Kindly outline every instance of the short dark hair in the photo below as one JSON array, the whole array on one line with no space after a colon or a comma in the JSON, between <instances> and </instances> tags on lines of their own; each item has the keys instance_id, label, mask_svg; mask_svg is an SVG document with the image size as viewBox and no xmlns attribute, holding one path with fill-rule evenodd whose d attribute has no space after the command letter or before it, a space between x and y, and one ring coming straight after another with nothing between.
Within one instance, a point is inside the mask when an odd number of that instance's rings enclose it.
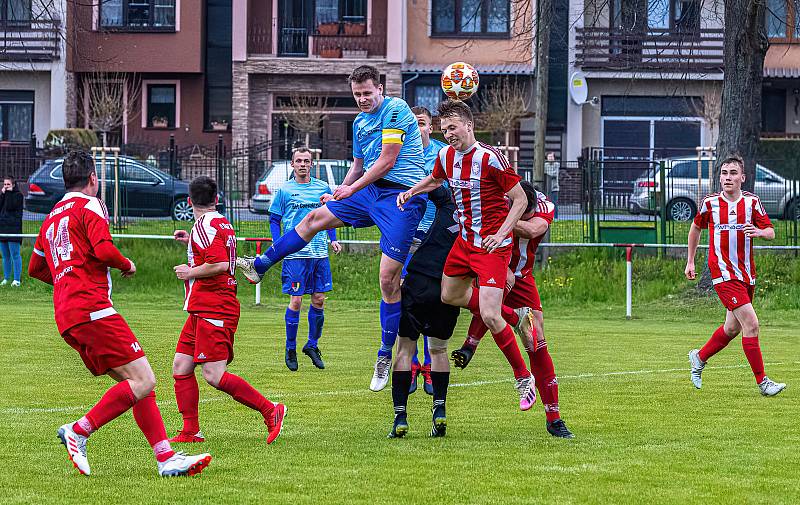
<instances>
[{"instance_id":1,"label":"short dark hair","mask_svg":"<svg viewBox=\"0 0 800 505\"><path fill-rule=\"evenodd\" d=\"M380 84L380 76L379 71L375 67L368 65L362 65L355 68L348 77L348 81L350 84L354 83L363 83L371 79L376 87Z\"/></svg>"},{"instance_id":2,"label":"short dark hair","mask_svg":"<svg viewBox=\"0 0 800 505\"><path fill-rule=\"evenodd\" d=\"M463 102L454 100L448 100L440 103L437 108L437 111L440 118L453 117L455 116L460 118L465 121L473 122L473 116L469 106Z\"/></svg>"},{"instance_id":3,"label":"short dark hair","mask_svg":"<svg viewBox=\"0 0 800 505\"><path fill-rule=\"evenodd\" d=\"M11 175L7 175L3 178L4 182L5 180L9 180L13 183L11 184L15 186L16 182L15 178Z\"/></svg>"},{"instance_id":4,"label":"short dark hair","mask_svg":"<svg viewBox=\"0 0 800 505\"><path fill-rule=\"evenodd\" d=\"M96 172L95 162L93 157L87 152L80 150L73 150L66 155L62 163L62 176L65 188L68 191L79 188L82 188L88 185L91 175Z\"/></svg>"},{"instance_id":5,"label":"short dark hair","mask_svg":"<svg viewBox=\"0 0 800 505\"><path fill-rule=\"evenodd\" d=\"M293 162L295 154L300 153L308 153L310 154L311 152L309 148L303 145L300 146L295 148L293 148L291 159Z\"/></svg>"},{"instance_id":6,"label":"short dark hair","mask_svg":"<svg viewBox=\"0 0 800 505\"><path fill-rule=\"evenodd\" d=\"M531 212L535 208L538 203L538 198L536 190L533 184L526 180L521 180L520 184L527 198L527 205L524 213L526 214Z\"/></svg>"},{"instance_id":7,"label":"short dark hair","mask_svg":"<svg viewBox=\"0 0 800 505\"><path fill-rule=\"evenodd\" d=\"M426 115L431 122L432 120L432 114L430 110L423 106L415 106L411 108L413 114L418 115Z\"/></svg>"},{"instance_id":8,"label":"short dark hair","mask_svg":"<svg viewBox=\"0 0 800 505\"><path fill-rule=\"evenodd\" d=\"M745 167L744 166L744 161L742 157L737 153L733 153L722 160L719 166L721 167L726 164L734 163L739 165L741 171L744 172Z\"/></svg>"},{"instance_id":9,"label":"short dark hair","mask_svg":"<svg viewBox=\"0 0 800 505\"><path fill-rule=\"evenodd\" d=\"M208 207L214 205L217 195L217 184L215 180L208 176L202 175L193 179L189 186L189 195L193 205L196 205L200 207Z\"/></svg>"}]
</instances>

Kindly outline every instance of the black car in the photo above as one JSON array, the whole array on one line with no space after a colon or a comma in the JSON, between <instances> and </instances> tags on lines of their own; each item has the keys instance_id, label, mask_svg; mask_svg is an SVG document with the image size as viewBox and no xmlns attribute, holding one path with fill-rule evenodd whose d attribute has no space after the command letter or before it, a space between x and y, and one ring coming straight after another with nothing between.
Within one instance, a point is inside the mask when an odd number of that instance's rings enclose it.
<instances>
[{"instance_id":1,"label":"black car","mask_svg":"<svg viewBox=\"0 0 800 505\"><path fill-rule=\"evenodd\" d=\"M107 162L105 181L105 202L111 215L113 214L115 201L119 202L121 216L145 216L150 217L169 216L178 221L187 221L193 219L193 213L188 201L188 182L178 179L152 166L135 159L123 156L119 158L119 164L116 171L119 175L119 181L117 185L113 163ZM28 211L38 213L48 213L58 201L62 199L65 193L61 171L63 159L46 161L28 180L28 190L24 205ZM99 159L96 163L98 178L101 178L102 168ZM220 204L218 211L225 211ZM224 201L220 194L220 202ZM103 193L98 192L98 198Z\"/></svg>"}]
</instances>

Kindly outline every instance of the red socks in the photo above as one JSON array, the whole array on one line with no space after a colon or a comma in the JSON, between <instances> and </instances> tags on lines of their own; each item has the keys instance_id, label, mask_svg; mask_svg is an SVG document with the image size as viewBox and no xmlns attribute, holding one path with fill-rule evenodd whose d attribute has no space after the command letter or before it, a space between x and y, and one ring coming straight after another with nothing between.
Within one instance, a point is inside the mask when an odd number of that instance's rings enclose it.
<instances>
[{"instance_id":1,"label":"red socks","mask_svg":"<svg viewBox=\"0 0 800 505\"><path fill-rule=\"evenodd\" d=\"M554 368L553 362L545 342L539 343L534 351L528 351L531 367L539 394L545 409L546 416L546 420L551 422L560 418L558 399L558 384Z\"/></svg>"},{"instance_id":2,"label":"red socks","mask_svg":"<svg viewBox=\"0 0 800 505\"><path fill-rule=\"evenodd\" d=\"M199 420L199 387L194 373L184 375L174 375L174 390L179 411L183 418L183 427L182 432L193 435L200 431Z\"/></svg>"},{"instance_id":3,"label":"red socks","mask_svg":"<svg viewBox=\"0 0 800 505\"><path fill-rule=\"evenodd\" d=\"M267 399L247 382L243 379L231 373L225 372L220 380L218 389L223 391L230 395L238 402L252 409L259 411L264 417L266 421L271 414L275 405Z\"/></svg>"},{"instance_id":4,"label":"red socks","mask_svg":"<svg viewBox=\"0 0 800 505\"><path fill-rule=\"evenodd\" d=\"M73 430L78 434L84 436L88 436L93 432L130 409L136 403L136 399L132 391L129 381L123 380L107 390L107 391L96 405L82 418L73 425Z\"/></svg>"},{"instance_id":5,"label":"red socks","mask_svg":"<svg viewBox=\"0 0 800 505\"><path fill-rule=\"evenodd\" d=\"M488 330L488 328L485 324L480 316L474 314L468 329L468 334L464 345L470 347L474 351L482 338Z\"/></svg>"},{"instance_id":6,"label":"red socks","mask_svg":"<svg viewBox=\"0 0 800 505\"><path fill-rule=\"evenodd\" d=\"M503 330L497 334L493 334L496 343L505 356L511 366L516 379L527 377L531 375L526 366L521 354L513 331L508 323Z\"/></svg>"},{"instance_id":7,"label":"red socks","mask_svg":"<svg viewBox=\"0 0 800 505\"><path fill-rule=\"evenodd\" d=\"M155 393L151 391L149 395L138 401L132 408L134 419L150 445L153 449L156 459L160 462L164 462L175 454L169 443L161 414L155 400Z\"/></svg>"},{"instance_id":8,"label":"red socks","mask_svg":"<svg viewBox=\"0 0 800 505\"><path fill-rule=\"evenodd\" d=\"M726 347L735 336L728 336L724 331L724 326L718 327L706 344L700 349L699 354L700 359L705 362L714 355Z\"/></svg>"},{"instance_id":9,"label":"red socks","mask_svg":"<svg viewBox=\"0 0 800 505\"><path fill-rule=\"evenodd\" d=\"M760 384L765 377L763 360L760 348L758 336L749 337L743 336L742 341L742 345L744 353L750 365L756 380L756 382Z\"/></svg>"}]
</instances>

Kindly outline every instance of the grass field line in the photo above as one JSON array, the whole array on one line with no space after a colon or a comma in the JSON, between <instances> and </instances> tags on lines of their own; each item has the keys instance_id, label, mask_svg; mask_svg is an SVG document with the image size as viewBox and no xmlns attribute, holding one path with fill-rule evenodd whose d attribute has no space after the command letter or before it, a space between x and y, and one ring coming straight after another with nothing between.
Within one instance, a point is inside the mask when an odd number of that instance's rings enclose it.
<instances>
[{"instance_id":1,"label":"grass field line","mask_svg":"<svg viewBox=\"0 0 800 505\"><path fill-rule=\"evenodd\" d=\"M668 373L689 371L688 367L681 368L649 369L595 373L585 373L569 375L559 375L558 380L571 379L584 379ZM78 406L52 407L9 407L0 409L0 415L27 415L41 413L57 413L79 411L85 411L91 408L91 405L82 405ZM352 395L371 394L366 387L360 389L324 391L305 393L275 394L268 395L270 399L279 399L293 397L350 396ZM448 387L475 387L514 382L511 378L475 381L464 383L451 383ZM748 364L738 364L740 365L707 366L705 370L716 370L750 368ZM210 403L230 400L227 396L200 399L200 403ZM767 366L798 365L800 361L774 362L763 364ZM175 400L163 400L156 403L160 406L175 406Z\"/></svg>"}]
</instances>

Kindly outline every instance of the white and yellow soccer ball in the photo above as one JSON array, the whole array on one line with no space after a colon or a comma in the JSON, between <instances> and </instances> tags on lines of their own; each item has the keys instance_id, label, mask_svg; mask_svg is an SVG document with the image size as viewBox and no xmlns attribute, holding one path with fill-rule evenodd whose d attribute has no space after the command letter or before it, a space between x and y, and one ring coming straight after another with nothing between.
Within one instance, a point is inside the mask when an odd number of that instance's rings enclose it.
<instances>
[{"instance_id":1,"label":"white and yellow soccer ball","mask_svg":"<svg viewBox=\"0 0 800 505\"><path fill-rule=\"evenodd\" d=\"M441 87L447 97L456 100L464 101L472 96L477 92L479 84L479 74L472 65L464 62L455 62L446 67L441 76Z\"/></svg>"}]
</instances>

